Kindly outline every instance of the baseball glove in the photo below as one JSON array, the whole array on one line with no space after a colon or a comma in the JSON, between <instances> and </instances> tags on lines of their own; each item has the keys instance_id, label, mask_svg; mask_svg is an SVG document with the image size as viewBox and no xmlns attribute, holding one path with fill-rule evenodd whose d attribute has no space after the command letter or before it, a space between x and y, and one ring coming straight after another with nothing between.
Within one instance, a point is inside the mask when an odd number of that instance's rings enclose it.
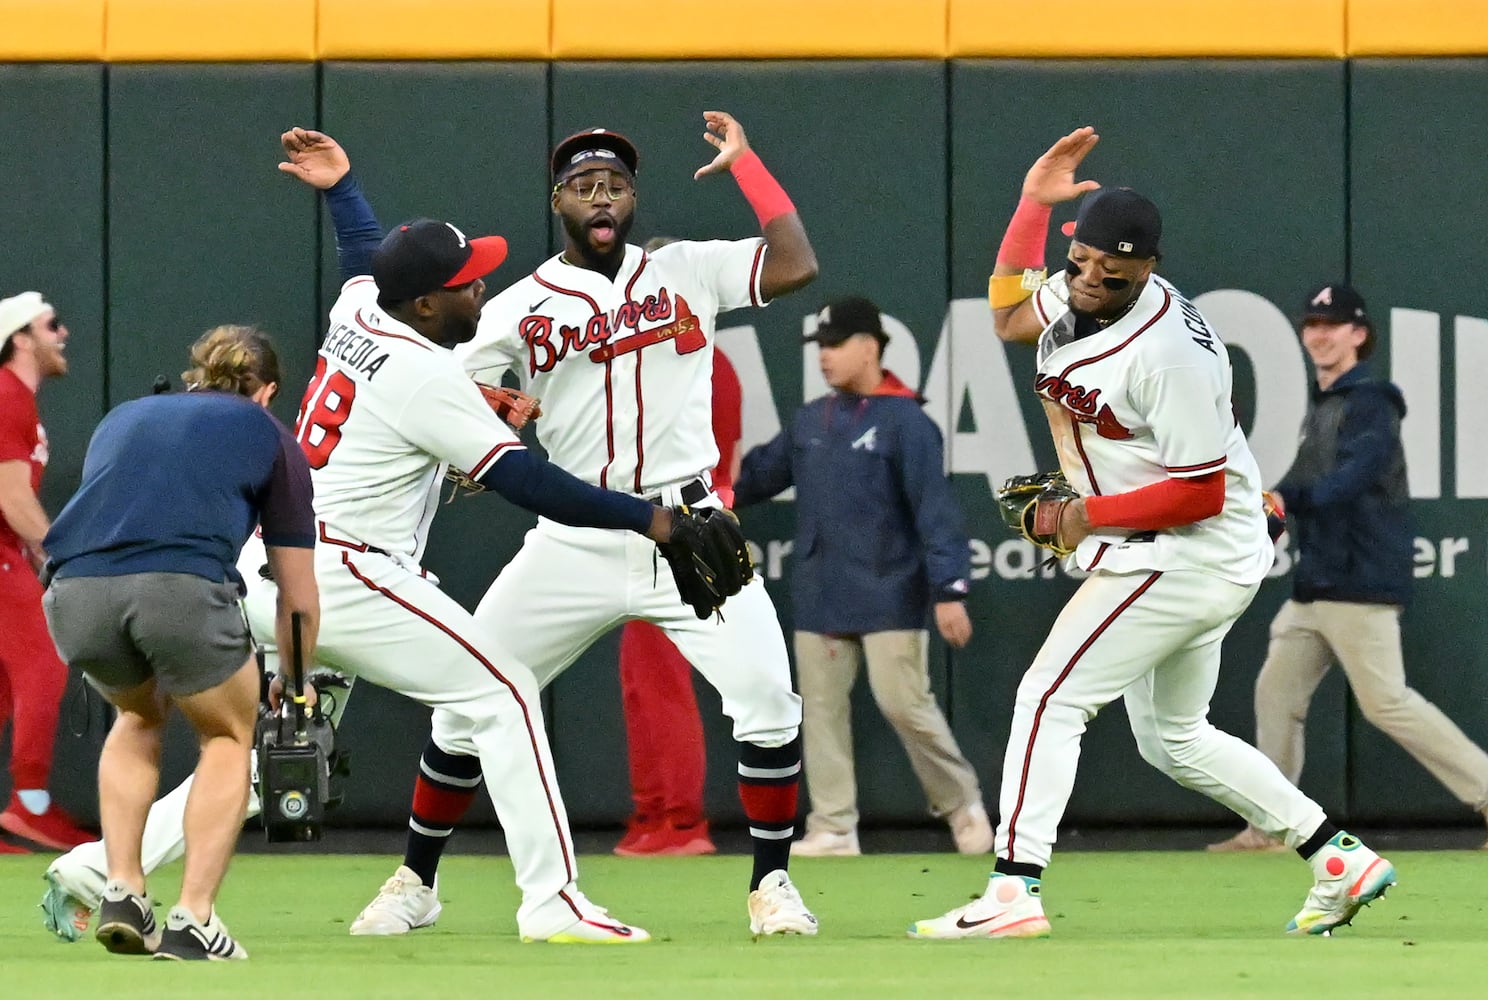
<instances>
[{"instance_id":1,"label":"baseball glove","mask_svg":"<svg viewBox=\"0 0 1488 1000\"><path fill-rule=\"evenodd\" d=\"M1062 545L1059 539L1059 528L1065 506L1079 496L1068 484L1061 472L1010 477L995 494L1000 515L1010 528L1035 545L1051 550L1057 556L1067 556L1073 549Z\"/></svg>"},{"instance_id":2,"label":"baseball glove","mask_svg":"<svg viewBox=\"0 0 1488 1000\"><path fill-rule=\"evenodd\" d=\"M1267 520L1268 536L1273 543L1277 541L1286 530L1286 514L1281 496L1270 491L1262 491L1262 508Z\"/></svg>"},{"instance_id":3,"label":"baseball glove","mask_svg":"<svg viewBox=\"0 0 1488 1000\"><path fill-rule=\"evenodd\" d=\"M737 520L731 512L722 509L694 510L686 506L672 507L673 522L670 539L657 545L671 570L683 602L691 606L699 620L705 620L718 611L727 598L737 594L753 577L752 558Z\"/></svg>"},{"instance_id":4,"label":"baseball glove","mask_svg":"<svg viewBox=\"0 0 1488 1000\"><path fill-rule=\"evenodd\" d=\"M540 400L518 390L500 386L492 386L477 382L478 387L490 408L514 430L519 431L531 421L538 419L541 415Z\"/></svg>"}]
</instances>

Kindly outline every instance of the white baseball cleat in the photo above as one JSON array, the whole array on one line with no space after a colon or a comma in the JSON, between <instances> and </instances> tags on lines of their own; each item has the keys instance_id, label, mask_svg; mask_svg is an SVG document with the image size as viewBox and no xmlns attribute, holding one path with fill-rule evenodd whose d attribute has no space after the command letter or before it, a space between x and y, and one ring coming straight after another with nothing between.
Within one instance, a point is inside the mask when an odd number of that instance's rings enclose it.
<instances>
[{"instance_id":1,"label":"white baseball cleat","mask_svg":"<svg viewBox=\"0 0 1488 1000\"><path fill-rule=\"evenodd\" d=\"M908 930L908 937L925 939L1002 938L1037 938L1050 936L1050 926L1042 907L1040 880L1021 876L1000 875L993 873L983 896L938 918L916 921Z\"/></svg>"},{"instance_id":2,"label":"white baseball cleat","mask_svg":"<svg viewBox=\"0 0 1488 1000\"><path fill-rule=\"evenodd\" d=\"M764 876L758 888L751 892L748 899L748 908L751 932L756 936L779 934L815 935L818 931L817 919L806 906L801 896L784 870L777 869Z\"/></svg>"},{"instance_id":3,"label":"white baseball cleat","mask_svg":"<svg viewBox=\"0 0 1488 1000\"><path fill-rule=\"evenodd\" d=\"M80 940L86 933L94 913L100 905L107 879L105 874L85 865L69 863L66 855L52 862L44 877L48 886L39 905L43 911L45 927L62 941L73 942Z\"/></svg>"},{"instance_id":4,"label":"white baseball cleat","mask_svg":"<svg viewBox=\"0 0 1488 1000\"><path fill-rule=\"evenodd\" d=\"M1346 832L1339 832L1309 860L1316 880L1301 909L1286 927L1288 934L1328 935L1337 927L1348 925L1361 909L1376 899L1384 896L1387 889L1396 884L1396 875L1392 864L1367 847L1356 837Z\"/></svg>"},{"instance_id":5,"label":"white baseball cleat","mask_svg":"<svg viewBox=\"0 0 1488 1000\"><path fill-rule=\"evenodd\" d=\"M652 936L642 928L619 921L609 915L607 910L594 904L581 892L572 888L559 894L579 915L573 923L554 933L542 935L523 934L521 940L525 943L542 942L556 944L635 944L650 941Z\"/></svg>"},{"instance_id":6,"label":"white baseball cleat","mask_svg":"<svg viewBox=\"0 0 1488 1000\"><path fill-rule=\"evenodd\" d=\"M353 936L372 935L402 935L416 928L433 925L442 911L442 906L437 896L437 877L434 888L424 886L419 876L408 867L400 865L392 876L383 885L374 900L365 907L351 925L349 932Z\"/></svg>"}]
</instances>

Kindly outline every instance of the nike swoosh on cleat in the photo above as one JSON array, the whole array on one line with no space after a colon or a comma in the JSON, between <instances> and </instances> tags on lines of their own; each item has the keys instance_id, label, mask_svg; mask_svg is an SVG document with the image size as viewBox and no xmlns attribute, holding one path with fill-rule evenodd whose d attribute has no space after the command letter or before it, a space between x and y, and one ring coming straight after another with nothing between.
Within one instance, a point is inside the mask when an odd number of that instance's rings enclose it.
<instances>
[{"instance_id":1,"label":"nike swoosh on cleat","mask_svg":"<svg viewBox=\"0 0 1488 1000\"><path fill-rule=\"evenodd\" d=\"M988 923L996 919L996 916L974 921L967 921L963 915L956 920L956 927L963 929L971 929Z\"/></svg>"}]
</instances>

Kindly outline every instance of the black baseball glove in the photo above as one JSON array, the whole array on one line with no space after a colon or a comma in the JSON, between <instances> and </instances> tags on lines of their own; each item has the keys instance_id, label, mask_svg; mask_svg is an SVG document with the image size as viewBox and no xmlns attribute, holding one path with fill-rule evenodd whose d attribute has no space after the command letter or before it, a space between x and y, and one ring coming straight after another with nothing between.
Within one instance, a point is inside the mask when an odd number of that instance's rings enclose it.
<instances>
[{"instance_id":1,"label":"black baseball glove","mask_svg":"<svg viewBox=\"0 0 1488 1000\"><path fill-rule=\"evenodd\" d=\"M1059 525L1065 505L1079 496L1068 484L1061 472L1010 477L995 494L1000 516L1010 528L1035 545L1051 550L1058 556L1068 555L1073 550L1059 541Z\"/></svg>"},{"instance_id":2,"label":"black baseball glove","mask_svg":"<svg viewBox=\"0 0 1488 1000\"><path fill-rule=\"evenodd\" d=\"M671 570L683 602L691 606L699 620L707 619L721 607L727 598L737 594L753 577L752 558L737 520L731 512L721 509L695 510L685 506L672 507L673 524L669 541L657 544Z\"/></svg>"}]
</instances>

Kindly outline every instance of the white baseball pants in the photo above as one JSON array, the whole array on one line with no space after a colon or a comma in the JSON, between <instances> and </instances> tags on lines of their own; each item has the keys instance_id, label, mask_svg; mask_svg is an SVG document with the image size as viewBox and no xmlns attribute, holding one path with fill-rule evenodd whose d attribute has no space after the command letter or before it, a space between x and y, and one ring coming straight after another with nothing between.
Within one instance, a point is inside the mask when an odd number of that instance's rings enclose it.
<instances>
[{"instance_id":1,"label":"white baseball pants","mask_svg":"<svg viewBox=\"0 0 1488 1000\"><path fill-rule=\"evenodd\" d=\"M733 720L733 739L763 746L782 746L797 737L801 718L801 700L792 688L785 642L775 610L759 576L723 606L721 614L702 621L681 600L669 568L652 541L631 531L568 527L543 519L527 535L522 548L493 583L475 611L475 620L532 670L540 686L546 686L598 638L626 620L637 618L659 625L687 659L720 694L723 711ZM462 716L435 708L433 736L438 747L452 753L471 753Z\"/></svg>"},{"instance_id":2,"label":"white baseball pants","mask_svg":"<svg viewBox=\"0 0 1488 1000\"><path fill-rule=\"evenodd\" d=\"M516 655L418 569L392 557L331 543L316 548L316 571L322 607L317 661L414 699L458 721L487 779L485 783L504 831L522 899L517 915L521 935L542 938L571 925L578 913L565 897L577 881L576 859L544 726L536 678ZM272 635L275 594L273 586L253 586L246 603L251 627L258 636Z\"/></svg>"},{"instance_id":3,"label":"white baseball pants","mask_svg":"<svg viewBox=\"0 0 1488 1000\"><path fill-rule=\"evenodd\" d=\"M1122 696L1142 758L1178 782L1223 804L1262 830L1299 847L1326 818L1321 807L1297 790L1262 753L1240 739L1215 729L1206 718L1220 668L1220 642L1255 595L1259 585L1238 585L1209 574L1187 571L1120 573L1095 572L1079 589L1062 611L1019 687L1003 772L996 849L999 858L1043 867L1049 863L1059 824L1072 791L1084 728L1103 706Z\"/></svg>"}]
</instances>

